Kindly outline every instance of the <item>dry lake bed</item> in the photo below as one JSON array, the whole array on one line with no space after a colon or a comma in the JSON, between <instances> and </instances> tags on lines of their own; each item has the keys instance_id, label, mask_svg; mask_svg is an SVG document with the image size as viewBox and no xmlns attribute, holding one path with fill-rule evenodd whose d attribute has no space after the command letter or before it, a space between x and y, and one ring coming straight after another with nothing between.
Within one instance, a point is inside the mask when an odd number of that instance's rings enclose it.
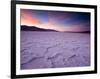
<instances>
[{"instance_id":1,"label":"dry lake bed","mask_svg":"<svg viewBox=\"0 0 100 79\"><path fill-rule=\"evenodd\" d=\"M53 68L70 67L77 67L90 66L91 62L90 64L90 34L88 33L72 33L56 32L45 32L33 31L35 32L31 31L21 31L21 50L20 54L21 62L21 69L32 69L49 68Z\"/></svg>"}]
</instances>

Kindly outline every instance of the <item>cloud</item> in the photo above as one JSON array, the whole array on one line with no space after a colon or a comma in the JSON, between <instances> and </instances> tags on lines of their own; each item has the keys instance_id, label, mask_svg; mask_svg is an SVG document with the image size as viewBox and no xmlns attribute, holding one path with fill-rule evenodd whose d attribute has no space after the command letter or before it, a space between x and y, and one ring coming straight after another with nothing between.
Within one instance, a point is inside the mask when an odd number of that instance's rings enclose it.
<instances>
[{"instance_id":1,"label":"cloud","mask_svg":"<svg viewBox=\"0 0 100 79\"><path fill-rule=\"evenodd\" d=\"M37 10L25 9L21 9L21 25L35 26L40 28L49 29L53 29L59 31L72 31L76 32L85 31L90 31L90 17L89 13L84 13L80 12L82 13L77 12L79 13L75 12L69 12L53 11L47 11Z\"/></svg>"}]
</instances>

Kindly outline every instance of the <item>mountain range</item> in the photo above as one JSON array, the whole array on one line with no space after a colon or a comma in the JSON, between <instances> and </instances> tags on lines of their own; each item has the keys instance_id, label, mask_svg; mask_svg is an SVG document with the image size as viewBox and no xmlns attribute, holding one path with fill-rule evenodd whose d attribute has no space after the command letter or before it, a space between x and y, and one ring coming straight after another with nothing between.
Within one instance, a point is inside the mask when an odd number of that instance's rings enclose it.
<instances>
[{"instance_id":1,"label":"mountain range","mask_svg":"<svg viewBox=\"0 0 100 79\"><path fill-rule=\"evenodd\" d=\"M50 31L55 32L59 32L59 31L51 29L47 29L41 28L34 26L21 25L21 30L24 31L46 31L46 32ZM64 32L71 33L90 33L90 31L86 31L78 32L66 31Z\"/></svg>"},{"instance_id":2,"label":"mountain range","mask_svg":"<svg viewBox=\"0 0 100 79\"><path fill-rule=\"evenodd\" d=\"M48 29L39 28L35 26L33 26L21 25L21 30L24 31L51 31L58 32L56 30Z\"/></svg>"}]
</instances>

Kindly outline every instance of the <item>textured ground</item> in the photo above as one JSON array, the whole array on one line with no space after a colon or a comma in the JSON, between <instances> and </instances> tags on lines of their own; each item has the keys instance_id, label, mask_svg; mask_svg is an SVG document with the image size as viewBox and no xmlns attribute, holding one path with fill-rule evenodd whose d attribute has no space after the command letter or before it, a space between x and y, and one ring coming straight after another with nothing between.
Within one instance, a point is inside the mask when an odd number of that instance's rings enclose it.
<instances>
[{"instance_id":1,"label":"textured ground","mask_svg":"<svg viewBox=\"0 0 100 79\"><path fill-rule=\"evenodd\" d=\"M39 32L25 31L21 31L21 69L32 69L36 68L34 69L41 68L51 68L68 67L72 67L89 66L90 64L90 34L80 33L69 33L53 32Z\"/></svg>"}]
</instances>

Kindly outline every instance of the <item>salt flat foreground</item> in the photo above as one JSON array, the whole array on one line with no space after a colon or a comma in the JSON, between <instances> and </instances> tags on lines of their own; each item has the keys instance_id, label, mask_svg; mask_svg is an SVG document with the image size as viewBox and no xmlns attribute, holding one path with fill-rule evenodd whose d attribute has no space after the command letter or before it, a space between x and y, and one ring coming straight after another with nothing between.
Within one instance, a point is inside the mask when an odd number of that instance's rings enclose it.
<instances>
[{"instance_id":1,"label":"salt flat foreground","mask_svg":"<svg viewBox=\"0 0 100 79\"><path fill-rule=\"evenodd\" d=\"M33 31L35 32L29 31L21 31L21 57L20 55L21 59L21 69L30 69L47 68L52 68L69 67L76 67L89 66L90 64L90 34L86 33L70 33L54 32L37 32Z\"/></svg>"}]
</instances>

